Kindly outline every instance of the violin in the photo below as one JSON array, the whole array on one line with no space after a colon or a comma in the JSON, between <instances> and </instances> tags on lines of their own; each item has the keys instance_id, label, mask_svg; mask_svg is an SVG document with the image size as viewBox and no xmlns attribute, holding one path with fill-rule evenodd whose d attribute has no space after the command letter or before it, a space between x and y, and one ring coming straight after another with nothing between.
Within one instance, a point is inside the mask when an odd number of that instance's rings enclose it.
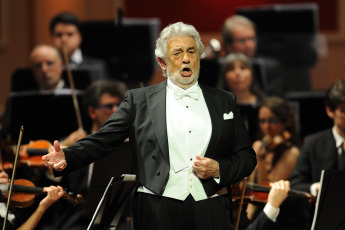
<instances>
[{"instance_id":1,"label":"violin","mask_svg":"<svg viewBox=\"0 0 345 230\"><path fill-rule=\"evenodd\" d=\"M262 206L263 206L267 203L268 195L269 192L271 188L268 182L260 183L255 183L247 182L246 185L243 200L244 203L251 203L255 205ZM231 186L232 196L232 200L235 205L238 206L240 201L242 197L243 186L241 182L235 184ZM295 190L290 190L288 193L289 196L295 196L307 199L310 203L311 202L315 203L316 199L316 197L306 192Z\"/></svg>"},{"instance_id":2,"label":"violin","mask_svg":"<svg viewBox=\"0 0 345 230\"><path fill-rule=\"evenodd\" d=\"M48 154L50 146L51 146L50 142L46 140L38 140L34 141L31 141L27 144L23 145L20 147L18 164L21 166L26 165L30 167L41 168L46 168L44 167L44 163L42 160L42 155ZM5 150L3 155L2 163L1 164L0 169L5 171L9 171L14 168L13 167L14 155L16 151L16 147L11 145L6 145L8 146L2 146L2 149Z\"/></svg>"},{"instance_id":3,"label":"violin","mask_svg":"<svg viewBox=\"0 0 345 230\"><path fill-rule=\"evenodd\" d=\"M265 135L262 140L264 146L268 152L276 151L275 150L276 148L281 145L288 147L292 145L290 141L291 135L291 133L287 131L285 131L280 135L273 136L267 135Z\"/></svg>"},{"instance_id":4,"label":"violin","mask_svg":"<svg viewBox=\"0 0 345 230\"><path fill-rule=\"evenodd\" d=\"M47 193L43 191L43 188L35 187L34 183L28 180L22 179L17 179L13 181L12 193L10 203L13 207L24 208L31 206L35 200L36 194L43 194ZM79 194L75 195L73 193L64 191L62 198L67 200L73 204L81 204L84 200L83 196ZM8 198L8 194L10 183L6 184L0 184L0 202L6 202Z\"/></svg>"},{"instance_id":5,"label":"violin","mask_svg":"<svg viewBox=\"0 0 345 230\"><path fill-rule=\"evenodd\" d=\"M38 140L34 141L30 141L28 144L22 146L19 153L20 159L19 163L28 165L30 167L40 167L44 168L44 163L42 160L42 156L48 154L51 144L49 141L45 140Z\"/></svg>"}]
</instances>

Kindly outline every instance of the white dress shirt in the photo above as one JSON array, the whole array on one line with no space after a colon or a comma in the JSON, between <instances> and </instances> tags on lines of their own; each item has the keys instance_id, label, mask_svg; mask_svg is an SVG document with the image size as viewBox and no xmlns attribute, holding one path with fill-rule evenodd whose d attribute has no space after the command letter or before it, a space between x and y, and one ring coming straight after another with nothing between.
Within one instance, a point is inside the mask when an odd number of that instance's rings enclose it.
<instances>
[{"instance_id":1,"label":"white dress shirt","mask_svg":"<svg viewBox=\"0 0 345 230\"><path fill-rule=\"evenodd\" d=\"M74 67L81 64L83 61L82 53L80 49L77 49L73 54L70 59L70 63L71 67Z\"/></svg>"},{"instance_id":2,"label":"white dress shirt","mask_svg":"<svg viewBox=\"0 0 345 230\"><path fill-rule=\"evenodd\" d=\"M163 196L181 200L185 200L190 193L196 201L208 198L199 179L194 173L192 167L197 156L204 157L207 148L210 140L212 129L211 119L209 113L202 91L197 83L186 90L180 88L168 80L167 85L166 110L167 131L169 147L170 170L169 175L169 179L163 192ZM174 95L175 91L186 92L192 91L197 95L197 99L186 96L176 99Z\"/></svg>"}]
</instances>

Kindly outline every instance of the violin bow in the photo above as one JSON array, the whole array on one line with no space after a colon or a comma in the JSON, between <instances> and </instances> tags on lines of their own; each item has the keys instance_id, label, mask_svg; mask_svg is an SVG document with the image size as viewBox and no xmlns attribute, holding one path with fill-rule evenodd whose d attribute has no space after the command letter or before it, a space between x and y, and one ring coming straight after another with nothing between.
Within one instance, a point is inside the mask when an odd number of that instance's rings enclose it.
<instances>
[{"instance_id":1,"label":"violin bow","mask_svg":"<svg viewBox=\"0 0 345 230\"><path fill-rule=\"evenodd\" d=\"M9 190L7 203L6 212L3 225L3 230L5 230L8 215L9 207L11 199L13 185L16 171L17 159L18 159L19 151L21 145L22 137L24 129L22 125L20 129L19 137L16 150L15 159L13 168L12 175L10 183L10 188Z\"/></svg>"},{"instance_id":2,"label":"violin bow","mask_svg":"<svg viewBox=\"0 0 345 230\"><path fill-rule=\"evenodd\" d=\"M239 225L240 221L240 219L242 208L244 198L246 187L247 181L247 177L245 177L242 181L241 183L243 183L241 196L240 201L240 202L237 215L235 230L238 230Z\"/></svg>"},{"instance_id":3,"label":"violin bow","mask_svg":"<svg viewBox=\"0 0 345 230\"><path fill-rule=\"evenodd\" d=\"M69 65L69 61L66 49L64 43L62 43L62 47L63 55L65 63L65 67L67 72L69 84L71 89L72 94L73 104L75 109L77 121L79 129L83 129L83 125L80 112L78 100L76 95L74 83L71 71Z\"/></svg>"}]
</instances>

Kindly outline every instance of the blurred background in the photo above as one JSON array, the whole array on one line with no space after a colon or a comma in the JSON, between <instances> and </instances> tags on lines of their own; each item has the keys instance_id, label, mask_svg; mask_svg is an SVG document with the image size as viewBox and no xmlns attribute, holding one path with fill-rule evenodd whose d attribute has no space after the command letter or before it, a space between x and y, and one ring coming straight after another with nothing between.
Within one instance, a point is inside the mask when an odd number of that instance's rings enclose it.
<instances>
[{"instance_id":1,"label":"blurred background","mask_svg":"<svg viewBox=\"0 0 345 230\"><path fill-rule=\"evenodd\" d=\"M345 55L345 1L339 0L321 0L315 1L303 0L243 0L239 1L217 0L191 0L187 1L177 0L173 1L151 0L146 1L136 0L72 0L33 0L29 1L19 0L0 0L0 75L1 79L0 88L0 114L4 109L6 100L10 91L12 74L18 67L29 67L29 54L34 46L41 43L51 44L48 27L50 19L55 15L63 11L69 11L76 14L82 22L89 22L94 26L93 22L110 22L117 19L120 11L124 20L133 18L146 19L154 24L154 31L150 30L154 37L166 26L177 21L181 21L194 25L201 35L206 46L212 38L221 41L220 30L225 19L242 9L260 7L275 4L315 4L316 10L314 15L315 19L312 29L316 36L315 48L317 52L317 60L310 69L312 89L317 91L325 89L336 80L345 77L344 65ZM163 79L155 65L149 72L153 75L143 77L147 85L159 82ZM107 52L102 44L93 44L91 48L90 45L83 44L83 50L90 49ZM134 34L130 35L134 42L143 39L140 33ZM134 60L126 64L125 68L135 67L138 63ZM123 38L114 41L114 43L121 43L127 38ZM84 41L87 41L88 34L84 32ZM112 44L117 47L121 47L121 44ZM305 21L301 15L300 22ZM296 22L291 22L297 26Z\"/></svg>"}]
</instances>

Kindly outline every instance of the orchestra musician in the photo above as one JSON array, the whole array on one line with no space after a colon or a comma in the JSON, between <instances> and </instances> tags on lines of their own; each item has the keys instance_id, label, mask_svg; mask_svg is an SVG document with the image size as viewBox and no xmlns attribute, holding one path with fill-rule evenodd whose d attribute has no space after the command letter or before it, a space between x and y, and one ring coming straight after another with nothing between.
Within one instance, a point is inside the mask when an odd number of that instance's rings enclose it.
<instances>
[{"instance_id":1,"label":"orchestra musician","mask_svg":"<svg viewBox=\"0 0 345 230\"><path fill-rule=\"evenodd\" d=\"M33 48L30 57L30 62L34 78L37 83L37 87L27 90L42 91L50 91L62 89L67 89L70 87L69 82L65 82L62 77L63 67L63 62L60 53L55 47L50 45L40 44ZM57 178L54 178L51 170L34 168L29 166L21 168L19 173L22 177L33 181L38 186L43 187L49 184L50 185L61 186L69 190L85 196L87 191L88 168L86 167L79 170L68 175ZM39 223L36 229L42 229L49 228L49 224L52 224L53 229L67 229L71 226L78 225L82 225L85 227L83 218L85 211L85 205L83 204L76 206L67 202L66 200L62 200L57 202L54 209L50 209L46 212L46 216L54 216L54 222L50 218L50 223L45 223L44 220ZM67 146L73 144L78 140L86 136L87 134L84 130L79 128L66 137L62 137L62 145ZM3 133L6 137L10 129L11 121L11 108L7 107L4 113L3 126ZM35 111L30 111L31 113L35 113ZM50 114L48 110L46 114Z\"/></svg>"},{"instance_id":2,"label":"orchestra musician","mask_svg":"<svg viewBox=\"0 0 345 230\"><path fill-rule=\"evenodd\" d=\"M300 143L298 135L298 127L295 116L289 104L284 99L277 97L266 97L263 101L260 107L258 116L259 120L259 125L261 132L261 138L253 143L253 147L257 155L257 159L258 163L256 168L249 178L249 181L258 183L265 182L275 182L281 180L288 180L295 165L300 152ZM285 225L287 228L289 224L300 224L300 222L288 220L290 219L294 203L298 201L297 199L293 198L286 202L282 210L282 212L278 221L280 227ZM249 203L247 211L249 219L254 219L260 212L261 208Z\"/></svg>"},{"instance_id":3,"label":"orchestra musician","mask_svg":"<svg viewBox=\"0 0 345 230\"><path fill-rule=\"evenodd\" d=\"M68 12L63 12L54 16L50 21L49 29L51 40L53 44L60 52L63 57L65 51L67 55L70 68L75 69L97 69L97 76L93 76L97 79L102 79L110 77L108 70L104 61L84 54L83 53L80 47L83 37L81 31L81 24L79 20L75 14ZM89 72L92 74L94 72Z\"/></svg>"},{"instance_id":4,"label":"orchestra musician","mask_svg":"<svg viewBox=\"0 0 345 230\"><path fill-rule=\"evenodd\" d=\"M277 226L276 222L279 214L281 205L286 199L290 190L290 185L289 181L285 180L281 180L276 182L268 184L271 188L265 201L266 203L261 213L253 220L248 220L246 210L246 205L243 207L240 214L237 214L238 210L234 209L234 215L237 220L237 215L241 215L239 219L238 228L240 230L274 230Z\"/></svg>"},{"instance_id":5,"label":"orchestra musician","mask_svg":"<svg viewBox=\"0 0 345 230\"><path fill-rule=\"evenodd\" d=\"M40 201L38 206L29 218L23 223L19 223L20 218L11 212L11 210L9 211L5 229L8 230L14 229L23 230L34 230L48 208L58 200L64 195L64 190L59 186L49 186L51 187L46 187L42 190L47 193L46 197ZM2 227L5 218L6 212L6 203L0 203L0 223ZM9 184L9 178L7 173L1 170L0 175L0 184ZM1 196L5 196L2 193Z\"/></svg>"},{"instance_id":6,"label":"orchestra musician","mask_svg":"<svg viewBox=\"0 0 345 230\"><path fill-rule=\"evenodd\" d=\"M263 101L260 107L258 116L261 133L261 139L253 143L253 147L257 155L258 164L249 181L254 182L274 182L280 180L288 180L291 174L293 168L299 155L300 149L299 150L300 143L298 135L298 125L294 114L288 103L284 99L277 97L266 97Z\"/></svg>"},{"instance_id":7,"label":"orchestra musician","mask_svg":"<svg viewBox=\"0 0 345 230\"><path fill-rule=\"evenodd\" d=\"M325 109L329 118L333 120L334 126L327 129L310 135L305 138L301 149L301 153L293 170L290 181L293 188L303 191L310 192L316 196L320 188L320 178L322 170L345 170L345 157L344 150L345 128L345 80L338 80L331 85L328 89L325 96ZM312 214L314 210L306 210L309 215L309 223L311 227Z\"/></svg>"},{"instance_id":8,"label":"orchestra musician","mask_svg":"<svg viewBox=\"0 0 345 230\"><path fill-rule=\"evenodd\" d=\"M53 142L55 150L42 158L46 162L46 166L53 168L62 174L67 173L92 162L111 152L129 136L133 153L136 157L138 169L137 179L139 186L134 199L133 216L135 229L188 229L192 230L215 229L233 229L231 218L231 203L226 194L231 192L229 186L249 175L256 166L256 158L247 131L236 107L235 96L231 93L222 91L198 84L199 63L204 47L200 40L200 35L193 26L179 22L170 25L164 29L158 39L155 53L158 61L168 79L160 84L127 91L126 97L117 110L109 119L102 128L68 148L61 149L58 141Z\"/></svg>"},{"instance_id":9,"label":"orchestra musician","mask_svg":"<svg viewBox=\"0 0 345 230\"><path fill-rule=\"evenodd\" d=\"M62 62L62 58L60 54L56 48L49 45L41 44L34 47L30 55L30 61L32 70L37 86L33 88L26 90L30 91L47 90L51 90L64 89L69 88L69 84L63 80L62 76L63 66ZM10 106L11 104L8 99L6 106L3 116L1 137L4 139L7 139L11 129L11 110ZM86 136L86 131L79 129L73 132L64 139L63 144L68 145L75 142L80 139Z\"/></svg>"},{"instance_id":10,"label":"orchestra musician","mask_svg":"<svg viewBox=\"0 0 345 230\"><path fill-rule=\"evenodd\" d=\"M223 47L226 55L232 53L242 53L248 57L253 67L253 76L258 82L266 94L270 96L282 96L285 91L284 80L282 72L282 67L280 63L277 59L271 57L263 56L257 54L257 35L255 25L255 23L245 16L239 15L233 15L225 19L221 32Z\"/></svg>"},{"instance_id":11,"label":"orchestra musician","mask_svg":"<svg viewBox=\"0 0 345 230\"><path fill-rule=\"evenodd\" d=\"M252 142L254 142L258 137L259 128L258 119L258 110L263 99L265 95L257 81L253 75L252 66L249 59L245 55L241 53L231 53L225 57L224 62L221 68L218 86L218 88L226 90L231 92L235 94L237 98L237 102L240 109L241 114L248 129L249 134Z\"/></svg>"}]
</instances>

